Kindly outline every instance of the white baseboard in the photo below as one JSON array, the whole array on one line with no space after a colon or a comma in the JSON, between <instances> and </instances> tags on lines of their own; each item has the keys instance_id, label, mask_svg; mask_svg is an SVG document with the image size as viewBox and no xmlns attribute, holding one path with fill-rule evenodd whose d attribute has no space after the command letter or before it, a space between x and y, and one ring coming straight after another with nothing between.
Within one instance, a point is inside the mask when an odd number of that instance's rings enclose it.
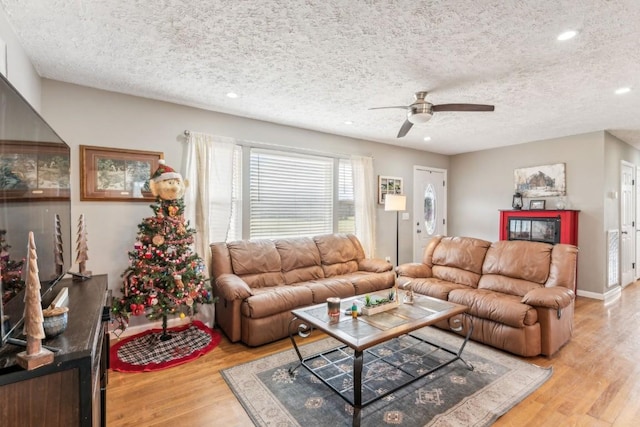
<instances>
[{"instance_id":1,"label":"white baseboard","mask_svg":"<svg viewBox=\"0 0 640 427\"><path fill-rule=\"evenodd\" d=\"M587 291L579 290L577 290L577 296L589 298L593 299L604 300L604 294Z\"/></svg>"},{"instance_id":2,"label":"white baseboard","mask_svg":"<svg viewBox=\"0 0 640 427\"><path fill-rule=\"evenodd\" d=\"M144 323L138 325L132 326L128 326L118 337L110 329L111 339L122 338L140 333L150 329L162 329L162 322L160 319L159 321ZM183 320L177 317L176 318L168 319L167 324L168 328L176 327L188 324L190 322L190 318L186 316Z\"/></svg>"},{"instance_id":3,"label":"white baseboard","mask_svg":"<svg viewBox=\"0 0 640 427\"><path fill-rule=\"evenodd\" d=\"M114 334L112 328L116 326L112 324L109 331L112 339L118 338L122 338L140 333L150 329L162 329L162 320L151 322L142 316L137 318L132 318L136 325L129 325L118 337ZM212 304L208 305L201 305L198 312L193 318L193 320L199 320L210 328L214 328L215 310L215 305ZM167 326L169 328L182 326L191 323L191 318L187 316L183 320L176 316L168 318Z\"/></svg>"},{"instance_id":4,"label":"white baseboard","mask_svg":"<svg viewBox=\"0 0 640 427\"><path fill-rule=\"evenodd\" d=\"M618 286L617 286L613 288L604 293L604 304L607 305L617 300L621 297L622 291L622 287Z\"/></svg>"},{"instance_id":5,"label":"white baseboard","mask_svg":"<svg viewBox=\"0 0 640 427\"><path fill-rule=\"evenodd\" d=\"M621 295L622 290L620 286L616 286L603 293L597 293L588 291L578 290L577 293L578 296L583 297L600 300L604 301L605 306L606 305L617 300Z\"/></svg>"}]
</instances>

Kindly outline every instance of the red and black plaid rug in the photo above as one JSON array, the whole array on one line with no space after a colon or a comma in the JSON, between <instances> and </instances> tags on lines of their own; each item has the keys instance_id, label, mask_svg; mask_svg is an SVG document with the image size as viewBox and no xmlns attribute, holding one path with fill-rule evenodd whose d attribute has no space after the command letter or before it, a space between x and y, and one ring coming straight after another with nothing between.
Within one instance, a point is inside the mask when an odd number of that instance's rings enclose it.
<instances>
[{"instance_id":1,"label":"red and black plaid rug","mask_svg":"<svg viewBox=\"0 0 640 427\"><path fill-rule=\"evenodd\" d=\"M110 348L110 369L122 372L146 372L159 370L182 364L199 357L214 349L220 343L221 337L218 332L209 328L199 321L194 321L193 323L183 326L167 329L173 337L166 341L161 341L162 329L153 329L120 340Z\"/></svg>"}]
</instances>

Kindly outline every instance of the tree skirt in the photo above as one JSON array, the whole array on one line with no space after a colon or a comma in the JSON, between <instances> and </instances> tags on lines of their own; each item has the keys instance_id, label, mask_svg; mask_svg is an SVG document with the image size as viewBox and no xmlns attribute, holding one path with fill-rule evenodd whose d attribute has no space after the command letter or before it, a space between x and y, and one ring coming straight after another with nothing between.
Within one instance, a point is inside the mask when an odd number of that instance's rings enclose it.
<instances>
[{"instance_id":1,"label":"tree skirt","mask_svg":"<svg viewBox=\"0 0 640 427\"><path fill-rule=\"evenodd\" d=\"M362 425L369 427L390 425L416 427L428 426L447 427L484 427L488 426L544 383L552 374L552 368L540 368L508 354L470 341L461 356L475 367L471 372L462 362L457 361L373 403L362 410ZM298 365L295 351L289 350L221 371L222 375L256 426L340 426L351 425L353 408L334 392L303 367L299 367L291 377L287 370ZM375 357L366 353L363 380L372 391L383 393L401 372L388 366L380 367ZM425 347L424 355L417 352L415 347L404 353L403 342L412 338L405 337L378 345L370 350L379 354L385 354L399 350L402 355L398 360L404 369L412 369L412 365L421 365L434 355ZM458 348L462 338L433 328L424 328L414 333L432 342L442 344L450 348ZM352 360L347 360L337 369L327 369L325 374L344 385L346 393L353 390L351 375ZM301 347L302 355L307 356L336 347L341 343L328 338ZM318 360L317 372L324 372L327 365Z\"/></svg>"},{"instance_id":2,"label":"tree skirt","mask_svg":"<svg viewBox=\"0 0 640 427\"><path fill-rule=\"evenodd\" d=\"M166 341L161 341L162 329L153 329L123 339L110 347L110 369L122 372L146 372L159 370L182 364L199 357L214 349L220 343L221 337L219 333L209 328L199 321L195 321L188 325L167 329L172 338Z\"/></svg>"}]
</instances>

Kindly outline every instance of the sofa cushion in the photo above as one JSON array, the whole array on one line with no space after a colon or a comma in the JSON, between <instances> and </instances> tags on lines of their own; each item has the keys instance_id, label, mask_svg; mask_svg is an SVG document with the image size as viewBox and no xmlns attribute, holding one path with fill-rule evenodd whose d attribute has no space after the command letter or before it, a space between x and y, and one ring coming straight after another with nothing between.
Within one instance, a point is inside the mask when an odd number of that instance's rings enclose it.
<instances>
[{"instance_id":1,"label":"sofa cushion","mask_svg":"<svg viewBox=\"0 0 640 427\"><path fill-rule=\"evenodd\" d=\"M326 278L302 283L298 284L307 288L311 291L313 298L313 304L318 304L326 302L327 298L334 297L345 298L356 295L354 287L349 280L337 277L338 278Z\"/></svg>"},{"instance_id":2,"label":"sofa cushion","mask_svg":"<svg viewBox=\"0 0 640 427\"><path fill-rule=\"evenodd\" d=\"M434 277L447 281L461 284L475 288L478 284L482 271L482 267L486 252L491 243L487 241L479 239L466 237L446 237L441 239L439 243L435 248L431 257L433 278Z\"/></svg>"},{"instance_id":3,"label":"sofa cushion","mask_svg":"<svg viewBox=\"0 0 640 427\"><path fill-rule=\"evenodd\" d=\"M268 286L276 286L286 283L281 272L281 259L273 241L269 240L243 240L227 243L234 273L239 276L252 288Z\"/></svg>"},{"instance_id":4,"label":"sofa cushion","mask_svg":"<svg viewBox=\"0 0 640 427\"><path fill-rule=\"evenodd\" d=\"M292 284L316 279L323 278L324 274L321 265L320 253L313 239L306 237L300 237L301 238L281 239L275 240L275 245L281 260L281 267L286 284Z\"/></svg>"},{"instance_id":5,"label":"sofa cushion","mask_svg":"<svg viewBox=\"0 0 640 427\"><path fill-rule=\"evenodd\" d=\"M394 286L396 277L395 273L391 271L376 274L372 274L362 271L359 271L344 275L340 277L349 281L354 288L356 296L386 289L389 289Z\"/></svg>"},{"instance_id":6,"label":"sofa cushion","mask_svg":"<svg viewBox=\"0 0 640 427\"><path fill-rule=\"evenodd\" d=\"M284 286L254 289L254 295L247 297L242 305L241 310L242 315L246 317L256 318L260 318L287 311L304 306L310 305L314 302L311 290L303 286L292 286L286 285Z\"/></svg>"},{"instance_id":7,"label":"sofa cushion","mask_svg":"<svg viewBox=\"0 0 640 427\"><path fill-rule=\"evenodd\" d=\"M473 316L489 320L517 328L533 325L538 321L537 312L534 308L526 304L521 303L521 298L516 296L505 294L484 289L454 289L449 294L449 301L467 306L468 308L467 313Z\"/></svg>"},{"instance_id":8,"label":"sofa cushion","mask_svg":"<svg viewBox=\"0 0 640 427\"><path fill-rule=\"evenodd\" d=\"M475 238L465 237L446 237L441 239L439 244L435 249L432 256L432 264L454 267L478 274L482 274L482 266L488 248L490 247L491 243L487 241Z\"/></svg>"},{"instance_id":9,"label":"sofa cushion","mask_svg":"<svg viewBox=\"0 0 640 427\"><path fill-rule=\"evenodd\" d=\"M331 277L350 273L358 271L358 261L364 258L364 254L360 245L357 241L352 239L350 235L344 234L331 234L313 237L320 254L322 267L325 277Z\"/></svg>"},{"instance_id":10,"label":"sofa cushion","mask_svg":"<svg viewBox=\"0 0 640 427\"><path fill-rule=\"evenodd\" d=\"M551 257L551 253L553 245L539 242L519 241L497 241L492 244L486 254L482 268L482 275L491 274L500 275L523 280L540 284L544 284L549 276Z\"/></svg>"},{"instance_id":11,"label":"sofa cushion","mask_svg":"<svg viewBox=\"0 0 640 427\"><path fill-rule=\"evenodd\" d=\"M412 278L409 286L414 292L447 301L450 292L455 289L467 289L468 287L464 285L443 280L435 278Z\"/></svg>"},{"instance_id":12,"label":"sofa cushion","mask_svg":"<svg viewBox=\"0 0 640 427\"><path fill-rule=\"evenodd\" d=\"M522 296L526 295L529 291L543 287L543 285L525 280L507 277L494 274L486 274L481 277L478 285L478 289L486 289L511 295Z\"/></svg>"}]
</instances>

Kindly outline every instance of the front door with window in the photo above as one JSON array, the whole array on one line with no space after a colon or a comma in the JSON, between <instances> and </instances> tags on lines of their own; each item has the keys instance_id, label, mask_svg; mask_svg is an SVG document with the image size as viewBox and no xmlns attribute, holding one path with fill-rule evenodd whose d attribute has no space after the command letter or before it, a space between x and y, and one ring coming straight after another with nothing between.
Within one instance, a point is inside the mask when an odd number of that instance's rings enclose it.
<instances>
[{"instance_id":1,"label":"front door with window","mask_svg":"<svg viewBox=\"0 0 640 427\"><path fill-rule=\"evenodd\" d=\"M413 258L416 263L422 260L424 249L432 237L436 235L446 235L446 170L418 166L414 166L414 192L413 196L414 216L414 243Z\"/></svg>"}]
</instances>

